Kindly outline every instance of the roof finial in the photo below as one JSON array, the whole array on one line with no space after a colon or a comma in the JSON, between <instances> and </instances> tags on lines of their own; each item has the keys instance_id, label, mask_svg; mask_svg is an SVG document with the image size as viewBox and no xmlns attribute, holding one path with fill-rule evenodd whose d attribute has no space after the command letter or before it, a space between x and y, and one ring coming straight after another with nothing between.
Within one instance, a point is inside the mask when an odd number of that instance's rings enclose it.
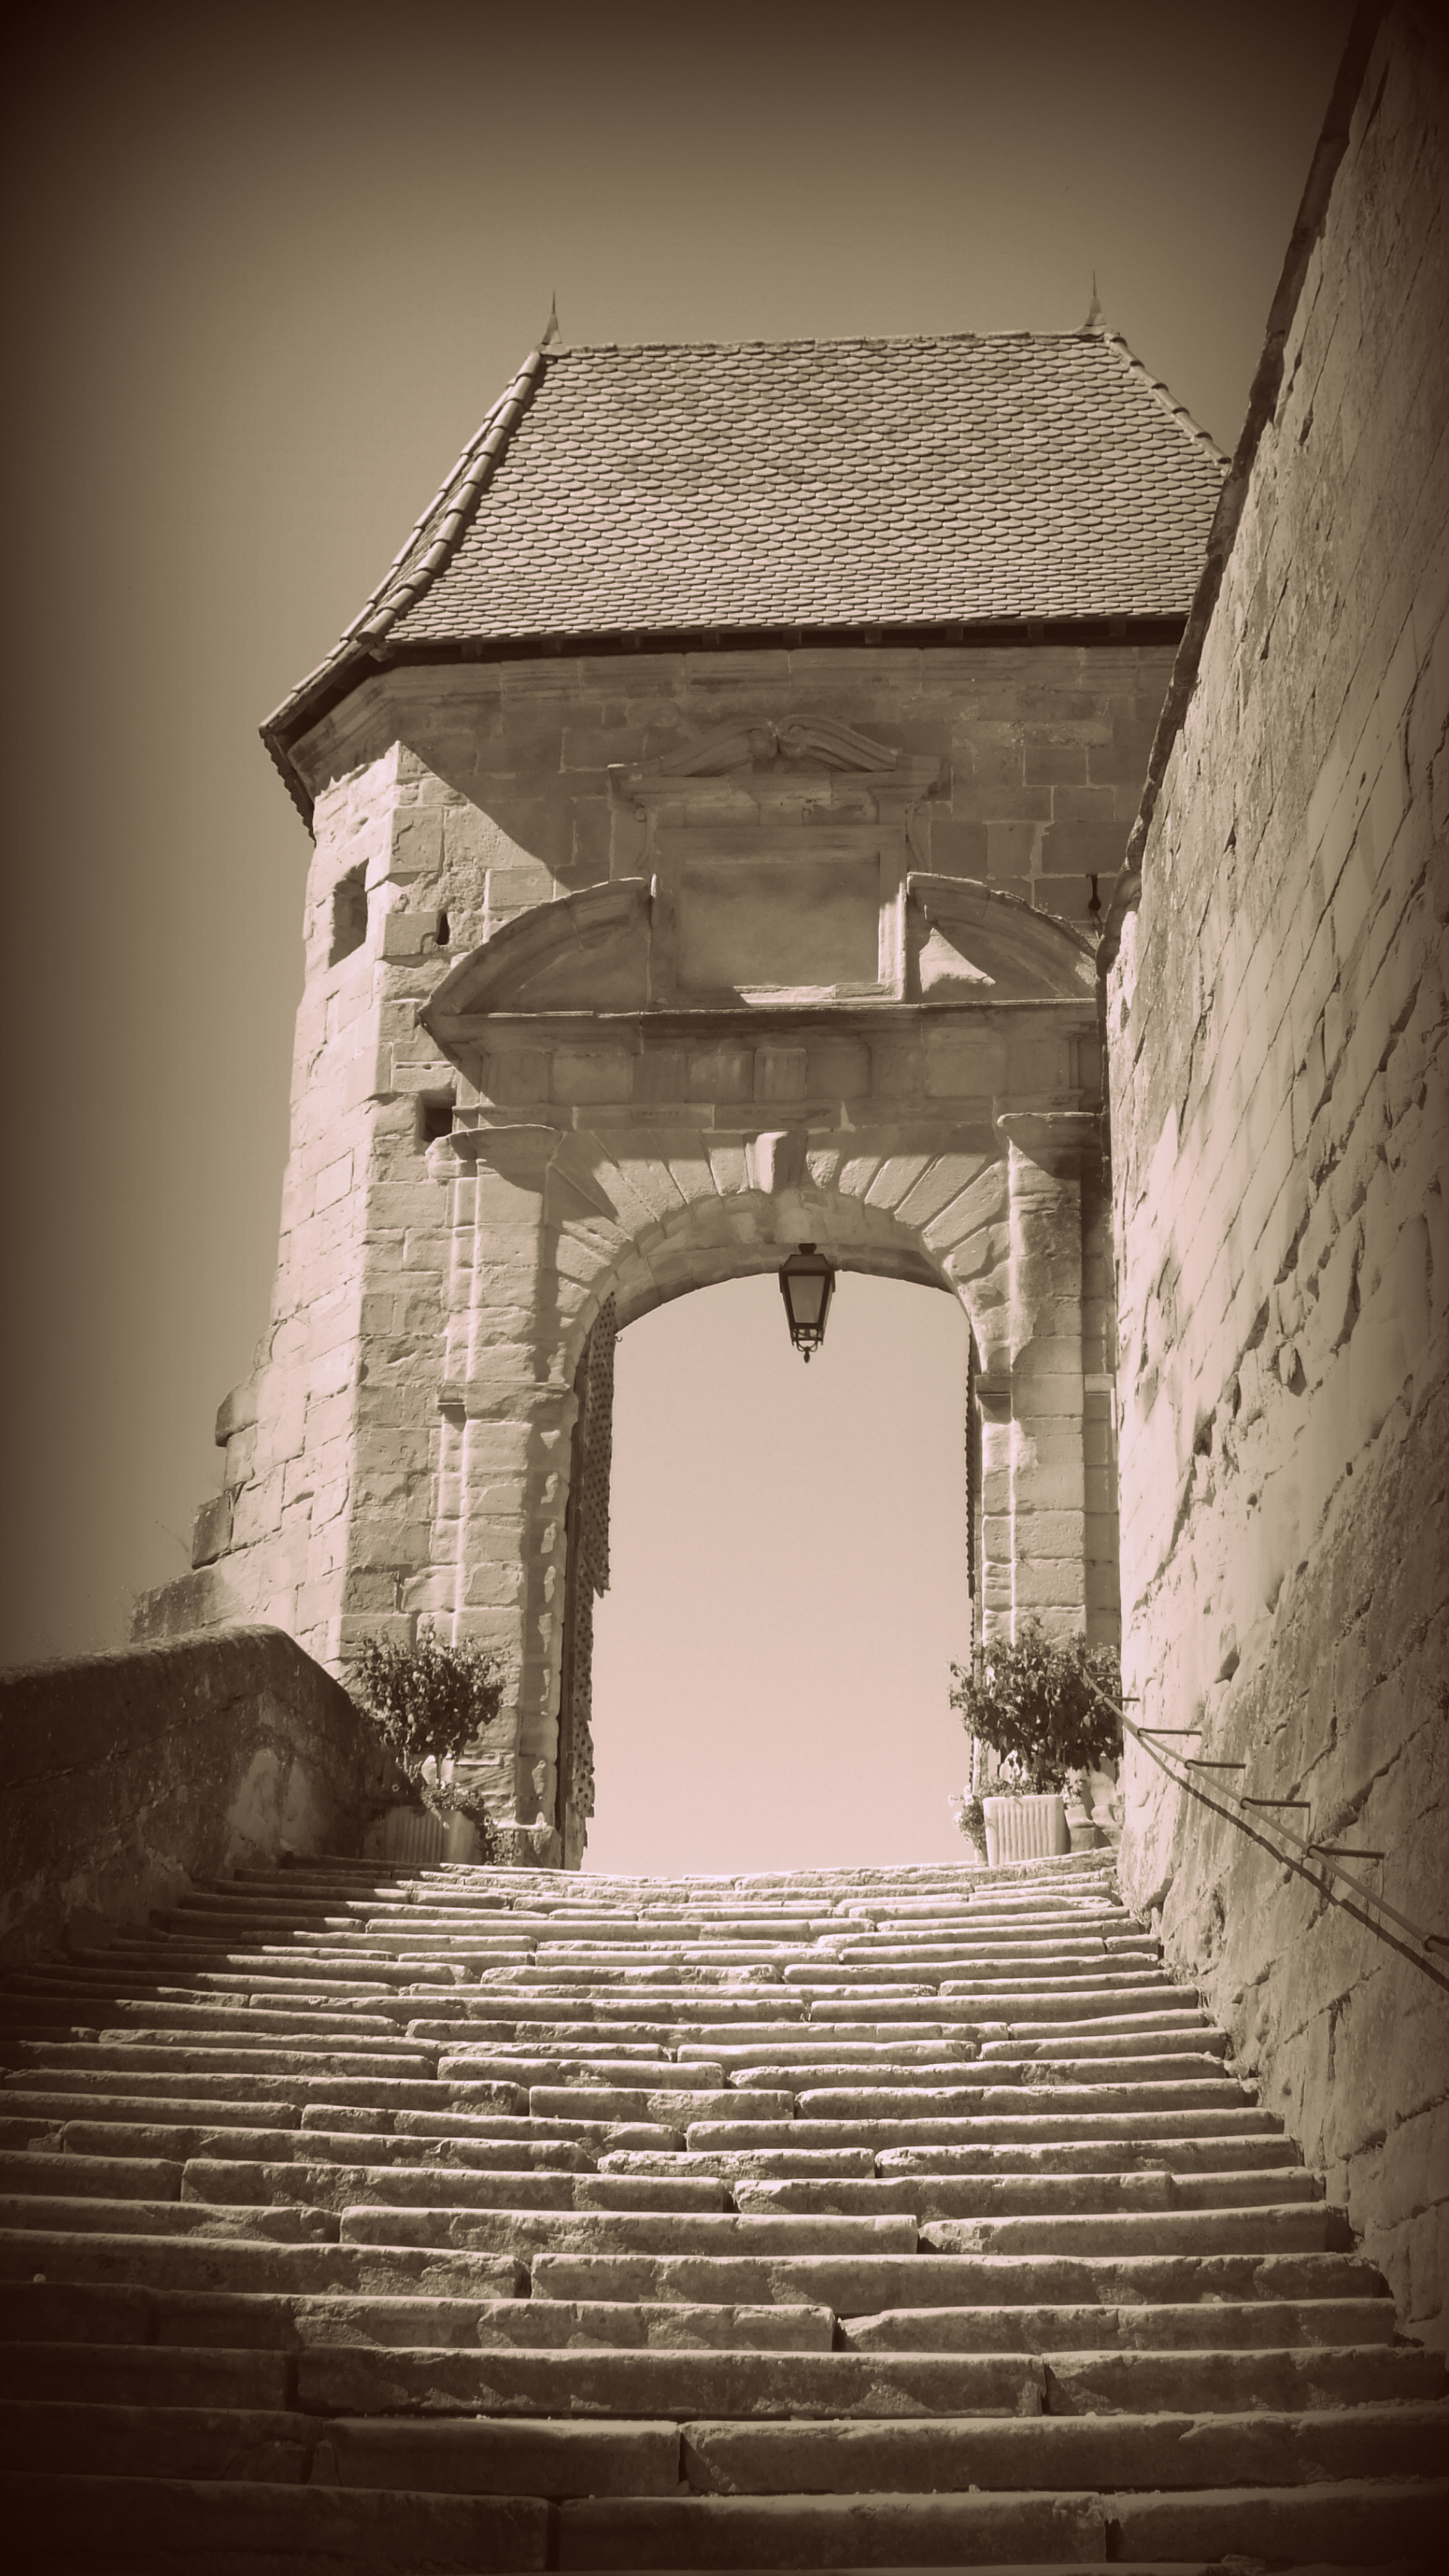
<instances>
[{"instance_id":1,"label":"roof finial","mask_svg":"<svg viewBox=\"0 0 1449 2576\"><path fill-rule=\"evenodd\" d=\"M546 348L553 342L559 340L561 335L555 290L552 296L550 314L547 326L539 344L540 348Z\"/></svg>"},{"instance_id":2,"label":"roof finial","mask_svg":"<svg viewBox=\"0 0 1449 2576\"><path fill-rule=\"evenodd\" d=\"M1095 269L1092 274L1092 287L1090 307L1083 327L1083 331L1096 331L1101 329L1103 322L1103 314L1099 300L1096 274Z\"/></svg>"}]
</instances>

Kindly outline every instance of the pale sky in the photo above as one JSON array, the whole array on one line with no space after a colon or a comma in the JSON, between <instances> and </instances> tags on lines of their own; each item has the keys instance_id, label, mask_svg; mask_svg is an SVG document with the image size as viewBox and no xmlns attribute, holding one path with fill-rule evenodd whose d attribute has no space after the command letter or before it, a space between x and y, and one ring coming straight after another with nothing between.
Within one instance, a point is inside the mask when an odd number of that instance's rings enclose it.
<instances>
[{"instance_id":1,"label":"pale sky","mask_svg":"<svg viewBox=\"0 0 1449 2576\"><path fill-rule=\"evenodd\" d=\"M10 545L7 992L6 1528L0 1654L13 1661L121 1643L134 1593L185 1568L192 1511L218 1479L211 1421L265 1327L276 1239L307 842L255 727L348 623L490 403L543 330L553 292L573 342L1079 327L1096 277L1107 319L1221 443L1231 448L1350 12L1345 0L1186 9L1051 5L731 10L333 6L75 9L44 23L13 73L7 148ZM615 1756L591 1860L622 1866L641 1810L659 1867L715 1846L713 1783L749 1768L726 1856L848 1857L861 1833L903 1858L960 1851L943 1802L961 1739L940 1716L951 1627L962 1338L944 1297L847 1280L817 1366L791 1359L769 1281L707 1293L637 1327L621 1344L616 1590L602 1612L599 1693ZM884 1802L883 1730L907 1743L924 1785L910 1815ZM758 1307L779 1339L780 1391L765 1397ZM742 1748L758 1724L780 1749L763 1770Z\"/></svg>"}]
</instances>

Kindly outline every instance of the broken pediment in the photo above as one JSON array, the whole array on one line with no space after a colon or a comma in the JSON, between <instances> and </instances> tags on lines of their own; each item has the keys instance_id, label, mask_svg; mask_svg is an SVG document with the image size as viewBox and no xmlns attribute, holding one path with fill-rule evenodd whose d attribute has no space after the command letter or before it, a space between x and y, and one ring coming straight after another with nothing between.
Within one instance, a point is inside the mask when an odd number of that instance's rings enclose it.
<instances>
[{"instance_id":1,"label":"broken pediment","mask_svg":"<svg viewBox=\"0 0 1449 2576\"><path fill-rule=\"evenodd\" d=\"M906 878L908 992L926 1001L1046 999L1079 1000L1096 989L1095 946L1086 935L1017 898L976 881L912 872Z\"/></svg>"},{"instance_id":2,"label":"broken pediment","mask_svg":"<svg viewBox=\"0 0 1449 2576\"><path fill-rule=\"evenodd\" d=\"M740 722L676 753L663 756L654 766L655 775L671 779L717 776L738 770L770 770L799 765L872 774L894 770L901 760L900 752L830 719L805 716L780 722L762 717Z\"/></svg>"},{"instance_id":3,"label":"broken pediment","mask_svg":"<svg viewBox=\"0 0 1449 2576\"><path fill-rule=\"evenodd\" d=\"M606 881L554 902L532 907L501 927L448 973L418 1017L447 1050L446 1030L490 1012L632 1011L645 1008L648 1000L649 888L646 879Z\"/></svg>"}]
</instances>

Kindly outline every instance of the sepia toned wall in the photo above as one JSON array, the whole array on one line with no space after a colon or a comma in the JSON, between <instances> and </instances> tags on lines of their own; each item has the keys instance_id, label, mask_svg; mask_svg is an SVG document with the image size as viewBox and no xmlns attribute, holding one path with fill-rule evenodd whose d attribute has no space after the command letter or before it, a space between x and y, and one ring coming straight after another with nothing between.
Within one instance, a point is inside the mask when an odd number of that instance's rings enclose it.
<instances>
[{"instance_id":1,"label":"sepia toned wall","mask_svg":"<svg viewBox=\"0 0 1449 2576\"><path fill-rule=\"evenodd\" d=\"M1445 44L1425 13L1393 10L1338 102L1290 266L1279 380L1268 377L1260 436L1197 675L1142 849L1140 911L1126 913L1107 998L1120 1324L1122 1569L1127 1681L1149 1723L1202 1726L1201 1756L1248 1766L1229 1779L1256 1796L1309 1800L1310 1836L1385 1851L1359 1873L1425 1929L1449 1933L1449 1138L1444 934L1449 913L1449 313ZM1415 2333L1449 2335L1449 1981L1393 1950L1229 1823L1172 1789L1139 1748L1128 1746L1122 1867L1130 1901L1159 1911L1169 1958L1192 1979L1384 2270Z\"/></svg>"}]
</instances>

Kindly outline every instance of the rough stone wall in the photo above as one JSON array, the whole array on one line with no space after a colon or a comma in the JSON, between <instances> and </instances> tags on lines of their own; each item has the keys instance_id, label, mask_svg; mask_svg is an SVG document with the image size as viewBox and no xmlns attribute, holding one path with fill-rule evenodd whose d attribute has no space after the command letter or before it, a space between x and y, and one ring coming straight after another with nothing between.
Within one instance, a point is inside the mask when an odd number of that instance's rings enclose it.
<instances>
[{"instance_id":1,"label":"rough stone wall","mask_svg":"<svg viewBox=\"0 0 1449 2576\"><path fill-rule=\"evenodd\" d=\"M93 1941L169 1902L194 1878L304 1853L356 1850L365 1805L392 1782L390 1765L340 1685L276 1629L234 1627L151 1647L9 1671L0 1676L0 1958L11 1963L73 1939Z\"/></svg>"},{"instance_id":2,"label":"rough stone wall","mask_svg":"<svg viewBox=\"0 0 1449 2576\"><path fill-rule=\"evenodd\" d=\"M1425 17L1393 10L1331 115L1302 278L1197 677L1143 848L1140 913L1127 919L1107 998L1119 1272L1123 1587L1127 1680L1147 1721L1203 1728L1200 1755L1248 1766L1228 1779L1254 1795L1308 1800L1311 1837L1383 1851L1381 1895L1427 1929L1449 1932L1449 1249L1445 924L1449 911L1449 262L1445 48ZM1231 1825L1169 1787L1140 1750L1128 1748L1123 1874L1133 1901L1159 1908L1169 1957L1191 1976L1385 2270L1414 2333L1449 2337L1449 1981L1393 1950Z\"/></svg>"}]
</instances>

